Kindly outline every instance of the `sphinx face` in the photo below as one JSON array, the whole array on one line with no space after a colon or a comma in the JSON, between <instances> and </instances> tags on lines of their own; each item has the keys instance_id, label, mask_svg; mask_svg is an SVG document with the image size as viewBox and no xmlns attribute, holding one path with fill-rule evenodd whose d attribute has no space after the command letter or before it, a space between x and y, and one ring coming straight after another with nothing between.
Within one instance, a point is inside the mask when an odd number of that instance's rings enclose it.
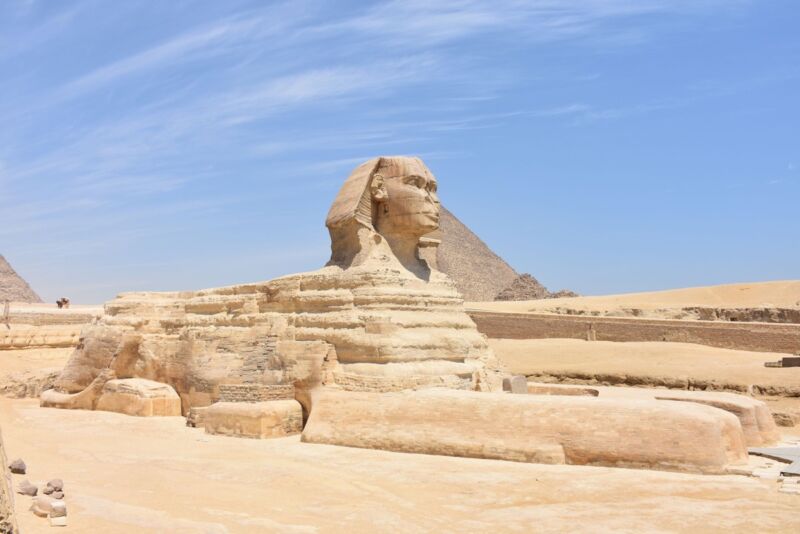
<instances>
[{"instance_id":1,"label":"sphinx face","mask_svg":"<svg viewBox=\"0 0 800 534\"><path fill-rule=\"evenodd\" d=\"M398 176L382 176L384 190L378 209L376 226L379 233L397 235L421 236L435 230L439 227L439 200L437 194L437 183L434 177L423 169L416 170L412 167L409 174Z\"/></svg>"}]
</instances>

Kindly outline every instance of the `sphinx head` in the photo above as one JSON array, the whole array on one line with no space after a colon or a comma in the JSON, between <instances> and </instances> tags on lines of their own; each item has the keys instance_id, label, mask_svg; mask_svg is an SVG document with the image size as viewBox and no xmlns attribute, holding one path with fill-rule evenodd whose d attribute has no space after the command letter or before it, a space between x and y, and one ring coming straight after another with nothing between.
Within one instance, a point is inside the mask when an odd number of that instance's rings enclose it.
<instances>
[{"instance_id":1,"label":"sphinx head","mask_svg":"<svg viewBox=\"0 0 800 534\"><path fill-rule=\"evenodd\" d=\"M330 263L346 267L359 263L365 259L371 249L385 238L397 249L418 247L423 237L437 231L439 224L439 202L437 194L437 181L431 172L418 157L380 157L366 162L355 169L342 187L329 212L326 222L332 237L332 255Z\"/></svg>"},{"instance_id":2,"label":"sphinx head","mask_svg":"<svg viewBox=\"0 0 800 534\"><path fill-rule=\"evenodd\" d=\"M407 236L418 239L422 236L436 230L439 225L439 204L436 179L419 158L396 157L392 158L382 158L373 176L370 187L370 193L376 209L373 213L373 225L379 234L394 236Z\"/></svg>"}]
</instances>

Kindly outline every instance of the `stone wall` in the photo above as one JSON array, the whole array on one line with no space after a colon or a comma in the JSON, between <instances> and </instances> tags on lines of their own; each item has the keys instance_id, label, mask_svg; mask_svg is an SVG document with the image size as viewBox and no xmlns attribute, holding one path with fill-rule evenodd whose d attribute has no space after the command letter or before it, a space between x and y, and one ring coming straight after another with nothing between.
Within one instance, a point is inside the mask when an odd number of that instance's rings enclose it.
<instances>
[{"instance_id":1,"label":"stone wall","mask_svg":"<svg viewBox=\"0 0 800 534\"><path fill-rule=\"evenodd\" d=\"M7 459L5 455L2 438L0 434L0 534L14 534L19 532L14 515L14 504L10 474L7 469Z\"/></svg>"},{"instance_id":2,"label":"stone wall","mask_svg":"<svg viewBox=\"0 0 800 534\"><path fill-rule=\"evenodd\" d=\"M75 347L79 344L81 330L83 325L61 325L39 326L14 324L9 328L0 324L0 350L36 349L45 348L68 348Z\"/></svg>"},{"instance_id":3,"label":"stone wall","mask_svg":"<svg viewBox=\"0 0 800 534\"><path fill-rule=\"evenodd\" d=\"M660 341L692 343L730 349L766 352L793 353L800 351L800 324L745 323L735 322L730 323L602 317L566 316L527 313L521 314L471 311L469 314L481 332L491 338L522 339L561 338L586 339L593 328L596 341Z\"/></svg>"},{"instance_id":4,"label":"stone wall","mask_svg":"<svg viewBox=\"0 0 800 534\"><path fill-rule=\"evenodd\" d=\"M294 385L274 385L252 384L221 384L219 387L219 402L260 402L278 400L294 400L295 391Z\"/></svg>"},{"instance_id":5,"label":"stone wall","mask_svg":"<svg viewBox=\"0 0 800 534\"><path fill-rule=\"evenodd\" d=\"M90 323L97 317L97 313L88 313L60 312L55 310L51 313L14 312L13 305L8 318L9 324L21 324L35 326L60 325L81 325Z\"/></svg>"}]
</instances>

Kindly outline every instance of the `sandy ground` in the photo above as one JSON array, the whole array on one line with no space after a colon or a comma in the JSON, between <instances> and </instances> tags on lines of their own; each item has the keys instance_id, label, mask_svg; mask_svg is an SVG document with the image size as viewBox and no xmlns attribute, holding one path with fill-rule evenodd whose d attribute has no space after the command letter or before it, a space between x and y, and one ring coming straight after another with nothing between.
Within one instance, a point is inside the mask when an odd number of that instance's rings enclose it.
<instances>
[{"instance_id":1,"label":"sandy ground","mask_svg":"<svg viewBox=\"0 0 800 534\"><path fill-rule=\"evenodd\" d=\"M501 360L516 374L555 373L565 371L578 371L597 374L610 374L665 377L680 377L747 385L758 384L777 386L800 386L800 368L765 368L763 362L780 360L786 354L740 351L693 344L664 342L629 342L587 341L572 339L535 339L529 340L489 339L490 345Z\"/></svg>"},{"instance_id":2,"label":"sandy ground","mask_svg":"<svg viewBox=\"0 0 800 534\"><path fill-rule=\"evenodd\" d=\"M594 310L607 313L621 308L634 308L643 310L674 309L690 307L741 308L779 307L786 308L800 308L800 280L733 284L650 292L613 295L507 302L470 302L465 304L468 309L488 311L516 313L552 310L557 307L589 311Z\"/></svg>"},{"instance_id":3,"label":"sandy ground","mask_svg":"<svg viewBox=\"0 0 800 534\"><path fill-rule=\"evenodd\" d=\"M504 339L490 339L489 343L501 361L507 365L510 373L527 375L549 375L563 379L567 375L578 373L585 376L602 375L620 377L633 377L652 385L665 378L733 384L745 388L750 385L769 386L777 388L797 388L800 384L800 368L765 368L764 361L777 361L786 354L739 351L692 344L660 342L631 342L627 343L565 339L514 340ZM800 397L767 396L758 398L765 401L774 413L783 413L800 421ZM591 379L569 378L566 382L581 383L592 383ZM599 376L600 381L605 381L605 376Z\"/></svg>"},{"instance_id":4,"label":"sandy ground","mask_svg":"<svg viewBox=\"0 0 800 534\"><path fill-rule=\"evenodd\" d=\"M2 377L15 372L57 369L63 369L70 355L74 350L74 348L50 348L46 349L38 349L4 350L0 351L0 377Z\"/></svg>"},{"instance_id":5,"label":"sandy ground","mask_svg":"<svg viewBox=\"0 0 800 534\"><path fill-rule=\"evenodd\" d=\"M139 418L110 413L38 408L36 401L13 401L0 399L0 420L9 457L24 457L32 481L39 483L56 476L64 479L70 524L63 532L139 533L144 532L202 533L249 532L557 532L584 530L595 532L732 532L797 532L800 528L800 497L777 492L777 482L739 476L707 476L648 471L574 466L554 466L394 453L300 443L297 437L269 440L251 440L205 435L201 430L186 428L182 418ZM17 496L17 508L23 533L52 532L46 521L26 511L30 498ZM15 485L23 477L14 474Z\"/></svg>"}]
</instances>

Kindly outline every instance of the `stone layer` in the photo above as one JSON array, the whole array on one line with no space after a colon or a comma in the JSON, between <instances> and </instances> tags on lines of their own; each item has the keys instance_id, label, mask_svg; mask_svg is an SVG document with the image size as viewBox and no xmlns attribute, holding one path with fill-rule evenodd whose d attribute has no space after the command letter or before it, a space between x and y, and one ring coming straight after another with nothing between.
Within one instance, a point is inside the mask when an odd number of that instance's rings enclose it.
<instances>
[{"instance_id":1,"label":"stone layer","mask_svg":"<svg viewBox=\"0 0 800 534\"><path fill-rule=\"evenodd\" d=\"M800 350L800 325L790 324L723 322L712 322L576 316L527 313L503 313L468 311L480 331L492 338L521 339L563 338L586 339L590 328L594 328L596 339L602 341L660 341L694 343L722 348L763 352L795 353Z\"/></svg>"}]
</instances>

